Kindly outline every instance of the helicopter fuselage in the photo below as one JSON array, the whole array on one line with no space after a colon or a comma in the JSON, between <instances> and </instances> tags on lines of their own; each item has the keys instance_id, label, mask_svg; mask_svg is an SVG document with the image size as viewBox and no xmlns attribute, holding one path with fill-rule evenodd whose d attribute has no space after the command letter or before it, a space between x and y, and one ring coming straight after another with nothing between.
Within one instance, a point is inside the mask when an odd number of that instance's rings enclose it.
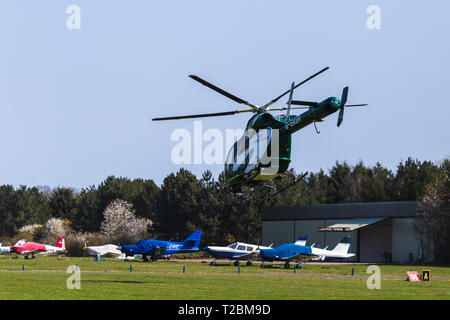
<instances>
[{"instance_id":1,"label":"helicopter fuselage","mask_svg":"<svg viewBox=\"0 0 450 320\"><path fill-rule=\"evenodd\" d=\"M289 115L287 119L285 115L273 116L267 112L258 113L251 117L247 124L246 130L243 136L238 141L234 143L233 147L229 150L224 169L226 182L231 185L249 185L263 183L274 178L288 169L291 159L291 150L292 134L312 123L323 121L322 119L338 111L340 106L340 100L334 97L330 97L314 106L312 106L306 111L299 115ZM278 146L277 151L271 148Z\"/></svg>"}]
</instances>

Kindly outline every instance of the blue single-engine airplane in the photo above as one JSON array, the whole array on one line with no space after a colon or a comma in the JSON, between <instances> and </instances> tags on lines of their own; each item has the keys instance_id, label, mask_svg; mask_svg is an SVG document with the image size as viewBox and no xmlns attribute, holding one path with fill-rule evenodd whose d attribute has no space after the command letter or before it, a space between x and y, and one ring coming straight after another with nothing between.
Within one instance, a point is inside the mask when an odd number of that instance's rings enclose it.
<instances>
[{"instance_id":1,"label":"blue single-engine airplane","mask_svg":"<svg viewBox=\"0 0 450 320\"><path fill-rule=\"evenodd\" d=\"M134 244L119 246L118 249L128 257L138 254L142 255L143 262L149 261L147 256L151 256L151 261L155 261L160 258L170 259L170 254L193 252L198 251L201 238L202 231L195 231L187 238L181 242L177 242L158 240L155 239L141 240Z\"/></svg>"},{"instance_id":2,"label":"blue single-engine airplane","mask_svg":"<svg viewBox=\"0 0 450 320\"><path fill-rule=\"evenodd\" d=\"M10 253L11 251L11 247L9 246L5 246L7 247L2 246L2 242L0 240L0 253Z\"/></svg>"},{"instance_id":3,"label":"blue single-engine airplane","mask_svg":"<svg viewBox=\"0 0 450 320\"><path fill-rule=\"evenodd\" d=\"M284 261L285 263L284 267L289 269L290 261L297 261L297 267L302 268L302 263L314 259L334 258L343 259L347 259L356 255L348 252L350 248L351 240L351 236L345 236L336 246L333 250L322 249L311 246L306 246L306 237L301 238L304 241L296 241L296 243L286 243L274 248L268 249L260 249L260 255L263 261L261 264L262 269L264 266L264 261Z\"/></svg>"},{"instance_id":4,"label":"blue single-engine airplane","mask_svg":"<svg viewBox=\"0 0 450 320\"><path fill-rule=\"evenodd\" d=\"M247 260L247 266L251 266L253 260L259 259L259 253L261 249L272 249L272 243L269 247L239 242L235 242L225 247L221 246L208 246L203 248L202 250L210 254L214 259L210 264L212 266L216 266L216 259L226 259L235 260L234 265L237 266L239 265L239 260ZM307 238L305 235L301 235L295 244L300 245L305 245Z\"/></svg>"}]
</instances>

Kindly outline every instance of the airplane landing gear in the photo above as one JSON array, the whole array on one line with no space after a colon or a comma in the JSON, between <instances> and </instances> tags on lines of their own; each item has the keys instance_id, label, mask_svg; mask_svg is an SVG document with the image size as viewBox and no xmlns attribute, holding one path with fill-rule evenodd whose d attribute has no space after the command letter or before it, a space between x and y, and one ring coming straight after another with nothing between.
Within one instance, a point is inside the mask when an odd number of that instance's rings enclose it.
<instances>
[{"instance_id":1,"label":"airplane landing gear","mask_svg":"<svg viewBox=\"0 0 450 320\"><path fill-rule=\"evenodd\" d=\"M239 262L237 259L234 263L234 266L239 266Z\"/></svg>"},{"instance_id":2,"label":"airplane landing gear","mask_svg":"<svg viewBox=\"0 0 450 320\"><path fill-rule=\"evenodd\" d=\"M289 261L286 261L284 265L285 270L286 269L289 269L290 268L290 264Z\"/></svg>"},{"instance_id":3,"label":"airplane landing gear","mask_svg":"<svg viewBox=\"0 0 450 320\"><path fill-rule=\"evenodd\" d=\"M253 265L252 264L252 262L251 261L247 261L246 265L249 266Z\"/></svg>"},{"instance_id":4,"label":"airplane landing gear","mask_svg":"<svg viewBox=\"0 0 450 320\"><path fill-rule=\"evenodd\" d=\"M210 266L215 266L216 264L216 260L214 260L210 262Z\"/></svg>"},{"instance_id":5,"label":"airplane landing gear","mask_svg":"<svg viewBox=\"0 0 450 320\"><path fill-rule=\"evenodd\" d=\"M297 268L302 268L302 261L298 261L297 266Z\"/></svg>"}]
</instances>

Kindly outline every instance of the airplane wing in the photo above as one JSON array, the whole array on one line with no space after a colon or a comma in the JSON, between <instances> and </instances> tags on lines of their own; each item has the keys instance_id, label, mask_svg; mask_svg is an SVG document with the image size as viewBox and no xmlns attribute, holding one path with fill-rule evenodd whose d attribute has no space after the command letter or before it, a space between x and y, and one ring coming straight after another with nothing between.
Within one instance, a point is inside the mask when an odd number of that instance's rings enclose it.
<instances>
[{"instance_id":1,"label":"airplane wing","mask_svg":"<svg viewBox=\"0 0 450 320\"><path fill-rule=\"evenodd\" d=\"M20 254L31 254L36 252L40 250L20 250L20 248L16 248L16 251Z\"/></svg>"},{"instance_id":2,"label":"airplane wing","mask_svg":"<svg viewBox=\"0 0 450 320\"><path fill-rule=\"evenodd\" d=\"M320 256L314 255L306 255L300 254L291 257L285 260L293 261L292 260L296 261L300 261L305 262L309 261L313 259L316 259Z\"/></svg>"},{"instance_id":3,"label":"airplane wing","mask_svg":"<svg viewBox=\"0 0 450 320\"><path fill-rule=\"evenodd\" d=\"M259 258L259 253L255 252L247 252L249 253L239 254L240 255L233 257L241 260L248 260L246 259L255 260L258 258Z\"/></svg>"}]
</instances>

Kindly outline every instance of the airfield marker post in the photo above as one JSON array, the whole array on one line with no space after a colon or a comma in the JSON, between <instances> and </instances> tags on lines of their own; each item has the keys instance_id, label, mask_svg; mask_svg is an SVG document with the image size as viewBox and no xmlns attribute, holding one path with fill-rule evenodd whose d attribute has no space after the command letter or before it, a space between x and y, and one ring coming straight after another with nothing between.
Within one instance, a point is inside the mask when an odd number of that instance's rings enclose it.
<instances>
[{"instance_id":1,"label":"airfield marker post","mask_svg":"<svg viewBox=\"0 0 450 320\"><path fill-rule=\"evenodd\" d=\"M183 273L185 273L185 265L183 265Z\"/></svg>"},{"instance_id":2,"label":"airfield marker post","mask_svg":"<svg viewBox=\"0 0 450 320\"><path fill-rule=\"evenodd\" d=\"M22 266L22 271L26 270L25 269L24 263Z\"/></svg>"},{"instance_id":3,"label":"airfield marker post","mask_svg":"<svg viewBox=\"0 0 450 320\"><path fill-rule=\"evenodd\" d=\"M354 276L354 268L352 268L352 276Z\"/></svg>"},{"instance_id":4,"label":"airfield marker post","mask_svg":"<svg viewBox=\"0 0 450 320\"><path fill-rule=\"evenodd\" d=\"M238 274L240 274L240 266L238 266Z\"/></svg>"},{"instance_id":5,"label":"airfield marker post","mask_svg":"<svg viewBox=\"0 0 450 320\"><path fill-rule=\"evenodd\" d=\"M294 266L294 274L296 274L296 270L297 266Z\"/></svg>"},{"instance_id":6,"label":"airfield marker post","mask_svg":"<svg viewBox=\"0 0 450 320\"><path fill-rule=\"evenodd\" d=\"M130 264L130 272L132 272L132 264Z\"/></svg>"}]
</instances>

